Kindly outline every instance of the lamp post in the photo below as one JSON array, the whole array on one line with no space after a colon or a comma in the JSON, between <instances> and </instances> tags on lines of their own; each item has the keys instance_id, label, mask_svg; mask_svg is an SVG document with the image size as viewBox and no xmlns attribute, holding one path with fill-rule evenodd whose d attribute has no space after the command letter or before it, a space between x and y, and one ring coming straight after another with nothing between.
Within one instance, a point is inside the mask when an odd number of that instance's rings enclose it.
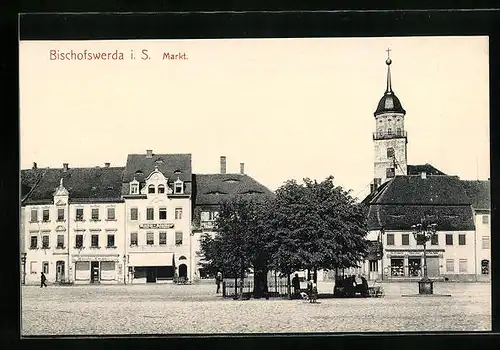
<instances>
[{"instance_id":1,"label":"lamp post","mask_svg":"<svg viewBox=\"0 0 500 350\"><path fill-rule=\"evenodd\" d=\"M383 227L381 227L380 232L380 247L379 245L380 250L378 256L380 257L381 263L381 279L383 282L384 278L384 267L383 262L384 258L383 245L383 239L385 232L385 228Z\"/></svg>"},{"instance_id":2,"label":"lamp post","mask_svg":"<svg viewBox=\"0 0 500 350\"><path fill-rule=\"evenodd\" d=\"M431 217L427 216L429 217L422 218L421 223L411 226L413 235L417 243L423 245L423 250L424 264L423 268L424 274L423 278L419 282L419 294L433 294L433 281L428 278L427 271L427 265L426 246L427 242L431 240L436 234L437 223L431 223Z\"/></svg>"},{"instance_id":3,"label":"lamp post","mask_svg":"<svg viewBox=\"0 0 500 350\"><path fill-rule=\"evenodd\" d=\"M21 252L21 260L23 268L22 277L22 285L25 285L26 269L26 256L27 254L23 252L22 254Z\"/></svg>"}]
</instances>

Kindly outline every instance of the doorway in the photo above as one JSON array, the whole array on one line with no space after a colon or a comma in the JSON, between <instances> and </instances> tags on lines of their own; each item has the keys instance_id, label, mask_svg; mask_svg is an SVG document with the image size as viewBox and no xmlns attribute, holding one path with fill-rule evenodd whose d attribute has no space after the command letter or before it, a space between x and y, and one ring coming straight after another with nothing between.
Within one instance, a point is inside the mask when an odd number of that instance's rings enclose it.
<instances>
[{"instance_id":1,"label":"doorway","mask_svg":"<svg viewBox=\"0 0 500 350\"><path fill-rule=\"evenodd\" d=\"M149 283L156 283L156 279L157 271L155 267L149 267L151 268L147 268L146 277L146 282Z\"/></svg>"},{"instance_id":2,"label":"doorway","mask_svg":"<svg viewBox=\"0 0 500 350\"><path fill-rule=\"evenodd\" d=\"M180 264L179 267L179 277L183 278L181 277L187 278L187 265L185 264Z\"/></svg>"},{"instance_id":3,"label":"doorway","mask_svg":"<svg viewBox=\"0 0 500 350\"><path fill-rule=\"evenodd\" d=\"M99 263L98 261L94 261L92 262L91 263L91 283L98 283L99 281Z\"/></svg>"},{"instance_id":4,"label":"doorway","mask_svg":"<svg viewBox=\"0 0 500 350\"><path fill-rule=\"evenodd\" d=\"M63 282L65 279L65 272L64 274L65 262L63 261L57 261L56 264L56 281L59 282Z\"/></svg>"}]
</instances>

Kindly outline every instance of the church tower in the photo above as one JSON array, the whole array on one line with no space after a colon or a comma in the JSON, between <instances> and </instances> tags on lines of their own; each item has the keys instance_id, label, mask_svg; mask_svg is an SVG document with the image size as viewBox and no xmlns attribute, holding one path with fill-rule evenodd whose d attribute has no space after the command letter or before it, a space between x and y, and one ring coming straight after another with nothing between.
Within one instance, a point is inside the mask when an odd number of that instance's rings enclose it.
<instances>
[{"instance_id":1,"label":"church tower","mask_svg":"<svg viewBox=\"0 0 500 350\"><path fill-rule=\"evenodd\" d=\"M389 55L391 49L387 49L388 57L386 61L387 69L387 83L386 90L379 102L376 110L374 114L376 125L373 135L374 149L374 185L372 189L376 188L396 175L407 175L407 134L404 128L404 120L406 112L392 89L391 80L391 67L392 61Z\"/></svg>"}]
</instances>

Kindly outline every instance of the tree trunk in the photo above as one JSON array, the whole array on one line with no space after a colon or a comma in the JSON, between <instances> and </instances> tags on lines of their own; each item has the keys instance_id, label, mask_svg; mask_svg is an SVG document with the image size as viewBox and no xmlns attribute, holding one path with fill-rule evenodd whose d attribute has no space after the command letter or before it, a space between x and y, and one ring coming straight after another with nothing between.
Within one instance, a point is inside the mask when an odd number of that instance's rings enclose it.
<instances>
[{"instance_id":1,"label":"tree trunk","mask_svg":"<svg viewBox=\"0 0 500 350\"><path fill-rule=\"evenodd\" d=\"M292 299L291 292L291 284L290 271L287 271L287 289L288 299Z\"/></svg>"},{"instance_id":2,"label":"tree trunk","mask_svg":"<svg viewBox=\"0 0 500 350\"><path fill-rule=\"evenodd\" d=\"M313 271L313 279L314 283L318 284L317 283L317 268L315 267Z\"/></svg>"},{"instance_id":3,"label":"tree trunk","mask_svg":"<svg viewBox=\"0 0 500 350\"><path fill-rule=\"evenodd\" d=\"M236 274L235 281L235 298L239 297L238 296L238 279Z\"/></svg>"},{"instance_id":4,"label":"tree trunk","mask_svg":"<svg viewBox=\"0 0 500 350\"><path fill-rule=\"evenodd\" d=\"M254 272L254 291L253 289L254 298L258 299L259 298L264 297L266 296L267 288L267 279L268 269L265 267L258 267Z\"/></svg>"}]
</instances>

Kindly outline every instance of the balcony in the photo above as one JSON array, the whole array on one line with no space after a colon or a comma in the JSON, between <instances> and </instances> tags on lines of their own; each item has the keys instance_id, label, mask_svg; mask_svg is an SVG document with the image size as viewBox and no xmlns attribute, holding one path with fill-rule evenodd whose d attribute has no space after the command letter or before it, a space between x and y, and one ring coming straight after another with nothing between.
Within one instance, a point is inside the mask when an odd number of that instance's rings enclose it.
<instances>
[{"instance_id":1,"label":"balcony","mask_svg":"<svg viewBox=\"0 0 500 350\"><path fill-rule=\"evenodd\" d=\"M406 138L407 136L407 132L405 131L398 130L396 131L386 131L374 132L373 135L373 140L389 139L396 138Z\"/></svg>"}]
</instances>

